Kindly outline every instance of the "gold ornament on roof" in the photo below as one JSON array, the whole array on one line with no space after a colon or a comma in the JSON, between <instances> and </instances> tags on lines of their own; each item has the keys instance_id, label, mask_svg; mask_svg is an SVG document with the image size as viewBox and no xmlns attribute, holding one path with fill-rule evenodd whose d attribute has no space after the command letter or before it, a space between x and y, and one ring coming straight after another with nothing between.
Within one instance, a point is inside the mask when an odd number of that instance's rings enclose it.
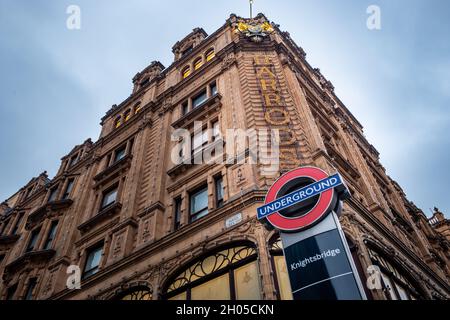
<instances>
[{"instance_id":1,"label":"gold ornament on roof","mask_svg":"<svg viewBox=\"0 0 450 320\"><path fill-rule=\"evenodd\" d=\"M275 31L272 25L268 22L267 21L263 23L247 23L242 21L237 24L237 27L235 31L236 33L240 33L251 39L252 41L256 42L260 42L271 33Z\"/></svg>"}]
</instances>

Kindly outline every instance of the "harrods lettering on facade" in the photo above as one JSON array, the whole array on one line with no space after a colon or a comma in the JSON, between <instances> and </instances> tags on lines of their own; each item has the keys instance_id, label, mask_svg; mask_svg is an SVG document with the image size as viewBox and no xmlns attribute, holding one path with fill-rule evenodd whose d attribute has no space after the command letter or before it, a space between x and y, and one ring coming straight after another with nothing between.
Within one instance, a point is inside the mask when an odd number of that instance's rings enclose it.
<instances>
[{"instance_id":1,"label":"harrods lettering on facade","mask_svg":"<svg viewBox=\"0 0 450 320\"><path fill-rule=\"evenodd\" d=\"M178 299L292 299L289 281L278 232L265 229L257 220L257 208L262 206L268 189L282 173L300 166L317 166L332 174L339 171L353 196L344 206L341 223L363 282L372 279L374 267L380 274L379 287L371 285L365 288L369 299L450 299L449 222L438 209L431 220L407 198L399 185L386 174L375 148L364 138L362 126L335 94L331 82L307 62L305 53L288 35L261 14L252 19L244 19L233 15L211 36L199 27L173 46L174 61L167 69L160 62L153 62L133 78L132 96L109 110L103 118L101 134L97 141L86 140L63 158L57 175L50 180L45 172L30 181L2 204L0 210L0 299L126 299L131 300ZM226 137L220 134L229 129L278 129L280 137L280 168L271 176L262 173L262 165L241 163L173 164L171 154L176 142L171 139L172 132L179 127L190 131L194 141L186 157L193 157L213 144L226 143ZM80 290L66 287L76 274L67 270L80 270ZM205 134L194 135L195 122L200 121Z\"/></svg>"}]
</instances>

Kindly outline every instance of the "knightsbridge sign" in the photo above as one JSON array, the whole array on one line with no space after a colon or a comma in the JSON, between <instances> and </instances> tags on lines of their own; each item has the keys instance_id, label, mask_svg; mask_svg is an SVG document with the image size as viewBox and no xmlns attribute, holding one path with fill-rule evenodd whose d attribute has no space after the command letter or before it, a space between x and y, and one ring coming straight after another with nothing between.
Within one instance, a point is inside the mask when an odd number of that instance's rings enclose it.
<instances>
[{"instance_id":1,"label":"knightsbridge sign","mask_svg":"<svg viewBox=\"0 0 450 320\"><path fill-rule=\"evenodd\" d=\"M270 227L279 229L293 296L294 300L358 300L365 299L365 294L338 219L342 209L342 201L348 198L350 194L341 175L337 173L330 176L324 171L315 167L303 167L287 173L279 178L269 190L265 201L265 205L257 209L257 218Z\"/></svg>"}]
</instances>

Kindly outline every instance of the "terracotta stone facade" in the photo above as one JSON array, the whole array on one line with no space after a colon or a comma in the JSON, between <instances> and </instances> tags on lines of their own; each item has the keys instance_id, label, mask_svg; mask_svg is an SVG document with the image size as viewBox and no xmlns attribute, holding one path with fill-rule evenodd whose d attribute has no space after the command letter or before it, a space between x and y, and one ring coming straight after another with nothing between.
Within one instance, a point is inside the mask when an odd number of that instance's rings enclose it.
<instances>
[{"instance_id":1,"label":"terracotta stone facade","mask_svg":"<svg viewBox=\"0 0 450 320\"><path fill-rule=\"evenodd\" d=\"M274 259L278 237L275 231L267 231L256 219L256 209L263 201L267 190L281 173L299 166L317 166L331 173L338 171L344 176L353 196L345 204L341 221L363 281L370 277L368 266L380 265L389 276L398 280L414 299L450 299L449 221L441 214L431 220L407 198L399 185L389 177L380 162L377 150L364 137L362 126L335 94L333 85L320 72L309 65L304 51L285 33L261 14L250 20L232 15L221 28L209 36L199 27L172 47L176 61L167 68L155 61L133 78L134 88L129 98L109 110L103 118L101 134L96 142L87 140L62 158L61 167L52 180L44 172L0 205L0 299L117 299L136 290L146 291L145 298L166 299L175 277L198 261L225 248L245 247L251 249L245 259L254 255L258 271L259 299L279 299L282 295ZM217 124L223 133L228 128L244 129L280 129L280 168L271 176L261 174L262 165L233 163L193 165L174 165L170 157L175 143L170 136L176 128L194 129L194 121L201 121L207 129ZM79 266L81 273L86 271L92 248L102 248L97 269L81 281L81 289L68 289L66 285L72 266ZM191 217L193 192L201 187L206 188L208 196L207 215L195 221ZM389 299L404 296L391 280L367 292L370 299ZM218 205L217 177L221 177L222 203ZM227 137L222 137L208 143L223 143ZM198 95L205 94L198 105Z\"/></svg>"}]
</instances>

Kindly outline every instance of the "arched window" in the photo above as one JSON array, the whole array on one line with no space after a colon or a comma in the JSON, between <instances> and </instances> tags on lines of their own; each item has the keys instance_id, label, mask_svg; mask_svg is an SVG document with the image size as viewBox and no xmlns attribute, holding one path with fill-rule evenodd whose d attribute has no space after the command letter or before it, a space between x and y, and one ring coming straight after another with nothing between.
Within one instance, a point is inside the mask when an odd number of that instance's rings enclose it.
<instances>
[{"instance_id":1,"label":"arched window","mask_svg":"<svg viewBox=\"0 0 450 320\"><path fill-rule=\"evenodd\" d=\"M385 255L381 254L380 251L372 247L368 247L369 256L373 264L380 268L381 284L383 288L383 291L387 299L392 300L416 300L421 298L420 290L412 283L411 279L403 269L399 267L389 258Z\"/></svg>"},{"instance_id":2,"label":"arched window","mask_svg":"<svg viewBox=\"0 0 450 320\"><path fill-rule=\"evenodd\" d=\"M183 79L185 79L190 76L191 72L191 68L188 66L184 68L182 72Z\"/></svg>"},{"instance_id":3,"label":"arched window","mask_svg":"<svg viewBox=\"0 0 450 320\"><path fill-rule=\"evenodd\" d=\"M166 287L164 298L171 300L257 300L261 299L261 293L260 274L258 270L257 257L256 249L252 246L246 245L241 245L235 247L227 248L198 260L183 270L173 277Z\"/></svg>"},{"instance_id":4,"label":"arched window","mask_svg":"<svg viewBox=\"0 0 450 320\"><path fill-rule=\"evenodd\" d=\"M212 49L210 49L206 52L205 57L206 55L206 61L208 62L212 60L215 56L215 51L212 47Z\"/></svg>"},{"instance_id":5,"label":"arched window","mask_svg":"<svg viewBox=\"0 0 450 320\"><path fill-rule=\"evenodd\" d=\"M194 70L196 70L200 69L203 65L203 61L202 57L197 58L194 62Z\"/></svg>"},{"instance_id":6,"label":"arched window","mask_svg":"<svg viewBox=\"0 0 450 320\"><path fill-rule=\"evenodd\" d=\"M146 287L135 287L121 294L118 298L118 300L134 300L143 301L152 300L152 292Z\"/></svg>"},{"instance_id":7,"label":"arched window","mask_svg":"<svg viewBox=\"0 0 450 320\"><path fill-rule=\"evenodd\" d=\"M283 249L281 239L276 235L269 243L269 247L271 255L272 263L272 267L274 271L274 276L275 284L277 292L277 298L283 300L293 300L289 277L285 260L283 253Z\"/></svg>"},{"instance_id":8,"label":"arched window","mask_svg":"<svg viewBox=\"0 0 450 320\"><path fill-rule=\"evenodd\" d=\"M124 114L124 121L126 122L130 119L132 115L131 113L131 109L128 109Z\"/></svg>"},{"instance_id":9,"label":"arched window","mask_svg":"<svg viewBox=\"0 0 450 320\"><path fill-rule=\"evenodd\" d=\"M115 121L115 128L119 128L122 124L122 118L119 114L119 117L118 115Z\"/></svg>"},{"instance_id":10,"label":"arched window","mask_svg":"<svg viewBox=\"0 0 450 320\"><path fill-rule=\"evenodd\" d=\"M138 103L134 106L134 114L136 114L140 112L142 108L142 106L140 102Z\"/></svg>"}]
</instances>

